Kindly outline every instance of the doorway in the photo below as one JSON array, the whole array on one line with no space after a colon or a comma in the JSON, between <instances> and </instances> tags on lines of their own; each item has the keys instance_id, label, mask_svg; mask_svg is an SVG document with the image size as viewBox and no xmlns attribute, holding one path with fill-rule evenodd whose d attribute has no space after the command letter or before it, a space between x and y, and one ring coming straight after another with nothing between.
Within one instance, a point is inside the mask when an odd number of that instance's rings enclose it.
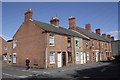
<instances>
[{"instance_id":1,"label":"doorway","mask_svg":"<svg viewBox=\"0 0 120 80\"><path fill-rule=\"evenodd\" d=\"M65 66L66 64L66 52L63 52L62 55L62 65Z\"/></svg>"},{"instance_id":2,"label":"doorway","mask_svg":"<svg viewBox=\"0 0 120 80\"><path fill-rule=\"evenodd\" d=\"M13 63L16 63L16 53L13 53Z\"/></svg>"},{"instance_id":3,"label":"doorway","mask_svg":"<svg viewBox=\"0 0 120 80\"><path fill-rule=\"evenodd\" d=\"M57 64L58 62L58 67L62 67L62 54L63 53L59 52L58 52L57 56L58 54L58 59Z\"/></svg>"}]
</instances>

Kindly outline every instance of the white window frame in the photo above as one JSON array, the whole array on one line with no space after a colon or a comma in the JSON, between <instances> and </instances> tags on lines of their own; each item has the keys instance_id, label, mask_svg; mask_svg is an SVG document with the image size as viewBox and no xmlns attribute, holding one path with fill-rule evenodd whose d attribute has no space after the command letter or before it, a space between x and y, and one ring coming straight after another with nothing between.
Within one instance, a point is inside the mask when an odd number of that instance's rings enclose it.
<instances>
[{"instance_id":1,"label":"white window frame","mask_svg":"<svg viewBox=\"0 0 120 80\"><path fill-rule=\"evenodd\" d=\"M8 50L8 47L6 46L4 46L4 50Z\"/></svg>"},{"instance_id":2,"label":"white window frame","mask_svg":"<svg viewBox=\"0 0 120 80\"><path fill-rule=\"evenodd\" d=\"M75 41L75 46L77 47L79 47L79 40L77 38ZM76 44L76 40L78 42L78 46Z\"/></svg>"},{"instance_id":3,"label":"white window frame","mask_svg":"<svg viewBox=\"0 0 120 80\"><path fill-rule=\"evenodd\" d=\"M98 48L100 48L100 44L99 40L97 44Z\"/></svg>"},{"instance_id":4,"label":"white window frame","mask_svg":"<svg viewBox=\"0 0 120 80\"><path fill-rule=\"evenodd\" d=\"M50 52L50 58L49 56L50 60L50 64L55 64L55 52ZM52 58L54 59L51 59Z\"/></svg>"},{"instance_id":5,"label":"white window frame","mask_svg":"<svg viewBox=\"0 0 120 80\"><path fill-rule=\"evenodd\" d=\"M14 50L17 46L17 40L13 40L13 48Z\"/></svg>"},{"instance_id":6,"label":"white window frame","mask_svg":"<svg viewBox=\"0 0 120 80\"><path fill-rule=\"evenodd\" d=\"M51 34L49 36L49 44L50 46L54 46L55 42L55 36Z\"/></svg>"},{"instance_id":7,"label":"white window frame","mask_svg":"<svg viewBox=\"0 0 120 80\"><path fill-rule=\"evenodd\" d=\"M86 47L88 50L89 46L89 41L86 41Z\"/></svg>"}]
</instances>

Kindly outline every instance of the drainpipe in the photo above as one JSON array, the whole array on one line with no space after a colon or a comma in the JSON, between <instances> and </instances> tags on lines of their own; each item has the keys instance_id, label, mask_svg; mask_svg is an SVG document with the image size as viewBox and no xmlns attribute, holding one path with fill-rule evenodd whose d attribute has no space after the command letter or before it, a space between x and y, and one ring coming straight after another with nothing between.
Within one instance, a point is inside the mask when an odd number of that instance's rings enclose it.
<instances>
[{"instance_id":1,"label":"drainpipe","mask_svg":"<svg viewBox=\"0 0 120 80\"><path fill-rule=\"evenodd\" d=\"M47 69L48 62L47 59L48 59L47 56L47 32L46 34L46 46L45 57L45 65L46 63L45 68Z\"/></svg>"},{"instance_id":2,"label":"drainpipe","mask_svg":"<svg viewBox=\"0 0 120 80\"><path fill-rule=\"evenodd\" d=\"M73 52L74 56L74 66L76 63L76 56L75 45L75 38L77 37L73 37L73 44L74 54Z\"/></svg>"}]
</instances>

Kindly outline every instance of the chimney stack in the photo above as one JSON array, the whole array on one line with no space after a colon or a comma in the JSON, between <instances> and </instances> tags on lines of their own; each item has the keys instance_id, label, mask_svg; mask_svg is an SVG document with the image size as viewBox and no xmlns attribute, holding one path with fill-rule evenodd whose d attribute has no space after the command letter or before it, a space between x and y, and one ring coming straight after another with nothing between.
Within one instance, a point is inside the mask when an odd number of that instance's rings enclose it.
<instances>
[{"instance_id":1,"label":"chimney stack","mask_svg":"<svg viewBox=\"0 0 120 80\"><path fill-rule=\"evenodd\" d=\"M106 36L105 32L104 34L102 34L103 37L107 37Z\"/></svg>"},{"instance_id":2,"label":"chimney stack","mask_svg":"<svg viewBox=\"0 0 120 80\"><path fill-rule=\"evenodd\" d=\"M96 29L96 34L99 34L100 36L100 28L98 29Z\"/></svg>"},{"instance_id":3,"label":"chimney stack","mask_svg":"<svg viewBox=\"0 0 120 80\"><path fill-rule=\"evenodd\" d=\"M32 19L32 9L30 7L24 14L25 16L24 21L30 21L28 20Z\"/></svg>"},{"instance_id":4,"label":"chimney stack","mask_svg":"<svg viewBox=\"0 0 120 80\"><path fill-rule=\"evenodd\" d=\"M107 38L111 39L110 34L109 35L108 33Z\"/></svg>"},{"instance_id":5,"label":"chimney stack","mask_svg":"<svg viewBox=\"0 0 120 80\"><path fill-rule=\"evenodd\" d=\"M76 28L76 18L74 16L70 16L68 20L69 22L69 29L71 29L75 30Z\"/></svg>"},{"instance_id":6,"label":"chimney stack","mask_svg":"<svg viewBox=\"0 0 120 80\"><path fill-rule=\"evenodd\" d=\"M59 21L58 17L52 17L52 19L50 21L51 25L52 23L53 25L58 27L59 25Z\"/></svg>"},{"instance_id":7,"label":"chimney stack","mask_svg":"<svg viewBox=\"0 0 120 80\"><path fill-rule=\"evenodd\" d=\"M114 40L114 36L113 37L112 35L111 40Z\"/></svg>"},{"instance_id":8,"label":"chimney stack","mask_svg":"<svg viewBox=\"0 0 120 80\"><path fill-rule=\"evenodd\" d=\"M91 25L90 24L86 24L85 29L91 32L92 30L91 29Z\"/></svg>"}]
</instances>

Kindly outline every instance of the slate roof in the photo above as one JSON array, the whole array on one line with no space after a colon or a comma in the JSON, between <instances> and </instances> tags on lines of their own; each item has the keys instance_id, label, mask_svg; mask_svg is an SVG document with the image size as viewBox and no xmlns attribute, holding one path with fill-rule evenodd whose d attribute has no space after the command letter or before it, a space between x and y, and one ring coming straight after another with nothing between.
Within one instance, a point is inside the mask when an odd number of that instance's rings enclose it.
<instances>
[{"instance_id":1,"label":"slate roof","mask_svg":"<svg viewBox=\"0 0 120 80\"><path fill-rule=\"evenodd\" d=\"M93 39L106 42L111 42L111 40L102 36L99 35L91 31L91 32L87 30L86 30L83 28L77 27L78 31L79 30L90 38Z\"/></svg>"},{"instance_id":2,"label":"slate roof","mask_svg":"<svg viewBox=\"0 0 120 80\"><path fill-rule=\"evenodd\" d=\"M59 27L54 26L54 25L42 22L35 20L31 20L32 24L33 23L42 29L48 32L51 32L59 34L66 35L70 36L77 37L85 39L89 39L88 38L82 35L81 34L71 30L69 30L65 28L59 26Z\"/></svg>"}]
</instances>

